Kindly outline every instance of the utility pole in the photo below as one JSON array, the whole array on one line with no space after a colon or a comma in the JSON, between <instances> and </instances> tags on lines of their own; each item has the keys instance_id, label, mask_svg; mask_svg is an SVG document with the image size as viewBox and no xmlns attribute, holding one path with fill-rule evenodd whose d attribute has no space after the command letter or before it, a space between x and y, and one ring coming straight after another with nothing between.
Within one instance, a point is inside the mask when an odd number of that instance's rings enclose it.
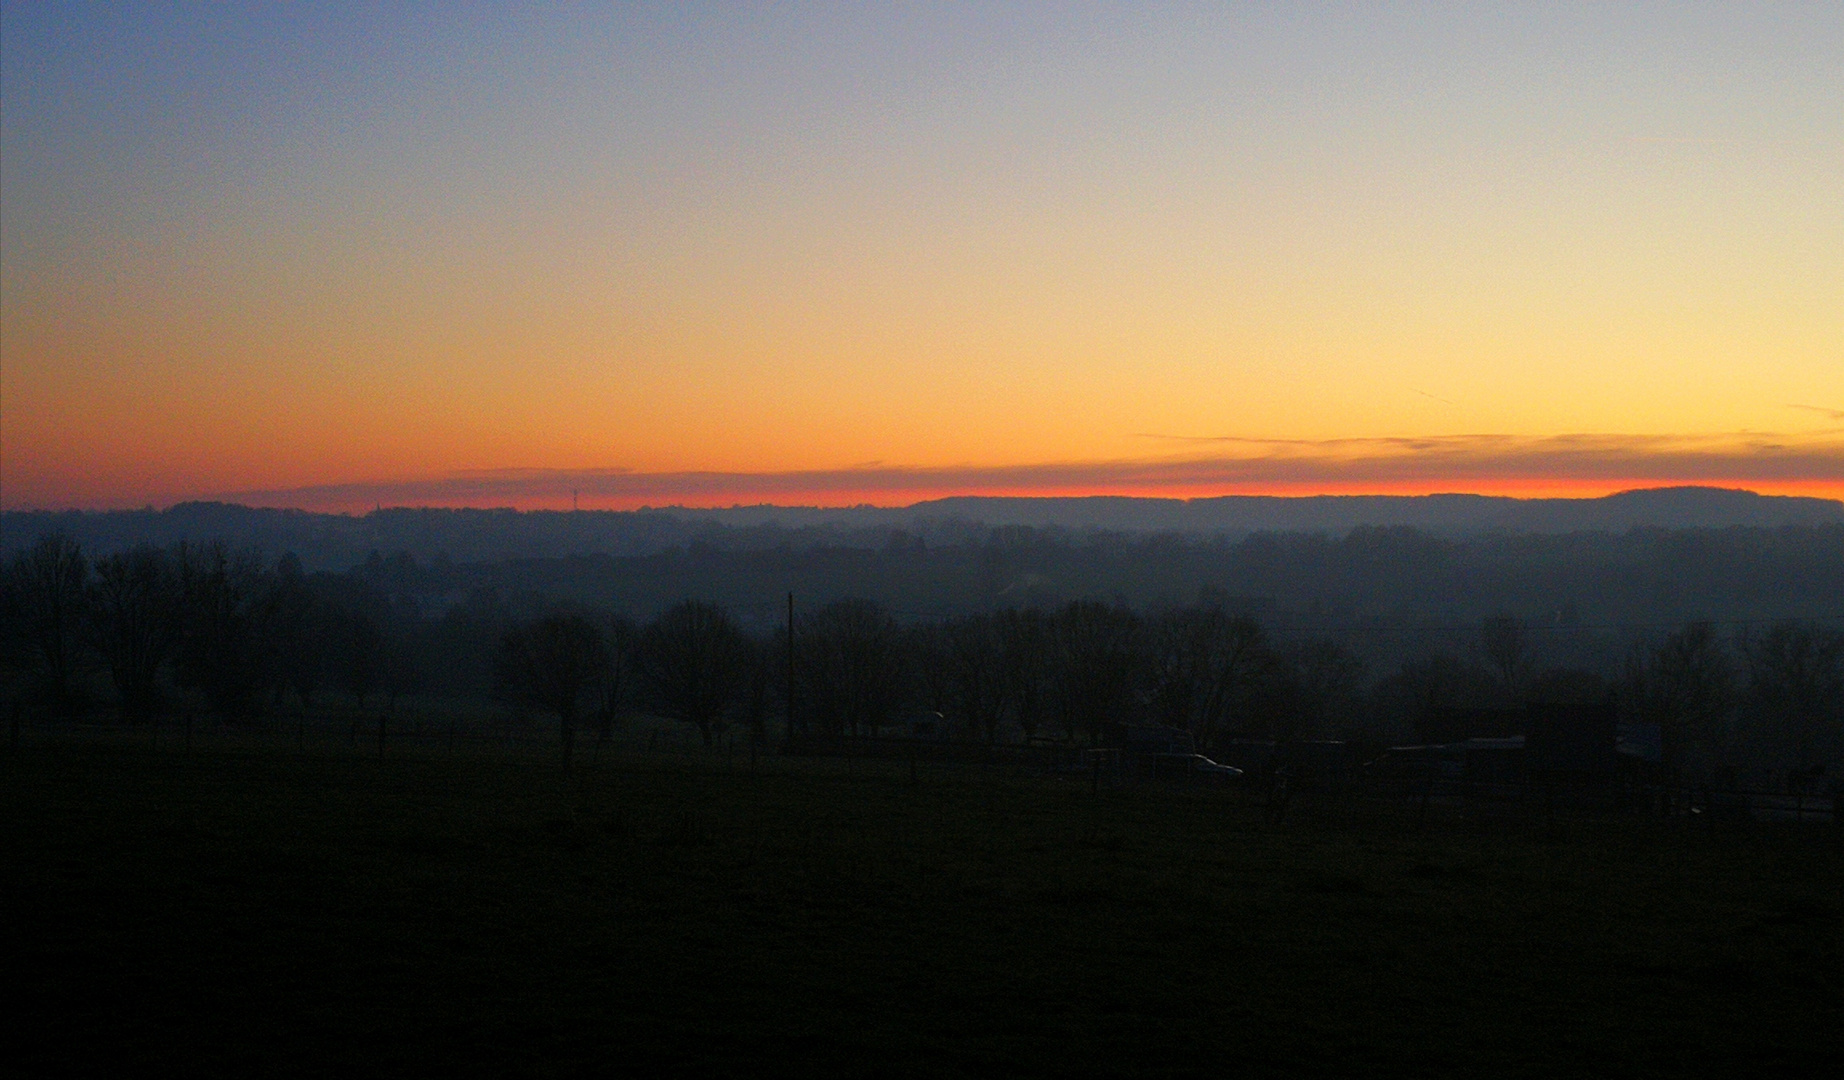
<instances>
[{"instance_id":1,"label":"utility pole","mask_svg":"<svg viewBox=\"0 0 1844 1080\"><path fill-rule=\"evenodd\" d=\"M790 591L787 595L787 685L786 695L787 715L787 739L791 743L795 734L795 660L794 637L794 594Z\"/></svg>"}]
</instances>

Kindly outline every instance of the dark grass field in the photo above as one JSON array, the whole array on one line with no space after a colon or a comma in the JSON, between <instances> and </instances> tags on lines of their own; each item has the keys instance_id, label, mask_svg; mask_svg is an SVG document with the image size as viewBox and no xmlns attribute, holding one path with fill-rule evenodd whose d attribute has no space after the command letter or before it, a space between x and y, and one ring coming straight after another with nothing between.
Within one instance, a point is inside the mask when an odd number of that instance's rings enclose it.
<instances>
[{"instance_id":1,"label":"dark grass field","mask_svg":"<svg viewBox=\"0 0 1844 1080\"><path fill-rule=\"evenodd\" d=\"M413 754L386 760L274 748L171 750L42 741L0 758L8 1071L53 1075L126 1060L139 1071L280 1075L672 1073L1032 1076L1354 1072L1414 1075L1810 1075L1844 1049L1844 859L1826 827L1716 831L1631 819L1415 820L1390 806L1305 801L1279 826L1232 793L1147 787L1091 793L1086 783L984 773L765 758L758 771L722 758L618 752L566 778L551 762Z\"/></svg>"}]
</instances>

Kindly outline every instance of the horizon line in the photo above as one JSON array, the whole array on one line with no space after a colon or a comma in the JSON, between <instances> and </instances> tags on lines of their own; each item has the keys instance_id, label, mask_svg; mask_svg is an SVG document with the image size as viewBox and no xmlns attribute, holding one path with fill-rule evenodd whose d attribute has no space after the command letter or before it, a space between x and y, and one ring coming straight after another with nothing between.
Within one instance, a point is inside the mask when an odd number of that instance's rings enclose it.
<instances>
[{"instance_id":1,"label":"horizon line","mask_svg":"<svg viewBox=\"0 0 1844 1080\"><path fill-rule=\"evenodd\" d=\"M1239 439L1236 453L989 464L903 465L877 462L837 467L747 470L691 469L647 471L621 467L503 467L301 483L145 475L118 486L94 479L8 476L5 488L24 505L141 506L204 499L304 508L356 510L385 505L635 508L664 502L701 508L778 502L834 507L864 504L892 507L956 496L1205 498L1238 495L1292 496L1473 494L1518 497L1589 497L1664 486L1719 486L1772 494L1844 498L1844 429L1799 435L1747 432L1712 435L1648 435L1577 433L1532 437L1490 434L1312 439Z\"/></svg>"},{"instance_id":2,"label":"horizon line","mask_svg":"<svg viewBox=\"0 0 1844 1080\"><path fill-rule=\"evenodd\" d=\"M785 501L823 506L870 504L891 507L954 496L1041 497L1115 496L1173 498L1267 495L1277 496L1479 494L1518 497L1592 497L1659 486L1721 486L1775 494L1844 498L1844 430L1813 434L1637 435L1578 433L1533 437L1481 434L1416 437L1242 440L1238 453L996 464L896 465L879 463L823 468L751 470L690 469L646 471L617 467L451 469L430 475L363 478L283 486L146 477L122 491L52 483L23 495L26 504L133 505L205 497L273 506L353 510L385 505L628 508L666 503L706 508Z\"/></svg>"},{"instance_id":3,"label":"horizon line","mask_svg":"<svg viewBox=\"0 0 1844 1080\"><path fill-rule=\"evenodd\" d=\"M209 506L356 517L386 512L433 510L532 514L682 512L703 513L742 510L774 510L819 512L864 510L901 511L954 500L1017 501L1082 501L1103 499L1187 505L1235 499L1295 502L1325 499L1382 499L1409 500L1463 498L1525 503L1542 502L1595 502L1636 494L1676 491L1718 492L1767 499L1796 499L1837 504L1844 509L1844 496L1757 490L1764 485L1745 486L1715 483L1665 483L1606 489L1592 494L1532 494L1450 489L1411 492L1382 490L1286 492L1237 492L1193 496L1110 492L1001 493L964 492L936 495L900 503L864 501L823 503L758 501L698 504L680 502L618 506L558 506L436 502L392 503L374 502L370 508L338 509L328 506L284 504L268 500L246 501L238 495L280 495L288 492L259 492L181 499L163 505L117 506L16 507L0 509L6 514L55 514L164 513L186 506ZM322 487L292 490L324 492Z\"/></svg>"}]
</instances>

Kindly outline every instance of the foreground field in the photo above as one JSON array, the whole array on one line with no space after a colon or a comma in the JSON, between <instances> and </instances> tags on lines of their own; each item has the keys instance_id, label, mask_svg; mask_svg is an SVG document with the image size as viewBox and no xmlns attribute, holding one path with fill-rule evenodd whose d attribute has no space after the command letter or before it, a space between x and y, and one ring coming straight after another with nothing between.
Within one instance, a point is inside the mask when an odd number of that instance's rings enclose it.
<instances>
[{"instance_id":1,"label":"foreground field","mask_svg":"<svg viewBox=\"0 0 1844 1080\"><path fill-rule=\"evenodd\" d=\"M1281 825L1223 793L1150 787L1092 793L1084 783L836 762L740 761L621 751L565 777L549 762L428 755L389 759L260 748L192 752L42 742L0 758L1 871L13 1065L52 1074L122 1055L142 1066L266 1074L745 1073L1016 1076L1298 1072L1312 1067L1401 1073L1698 1075L1834 1064L1844 1026L1844 860L1827 829L1711 833L1632 821L1430 822L1364 806L1306 805Z\"/></svg>"}]
</instances>

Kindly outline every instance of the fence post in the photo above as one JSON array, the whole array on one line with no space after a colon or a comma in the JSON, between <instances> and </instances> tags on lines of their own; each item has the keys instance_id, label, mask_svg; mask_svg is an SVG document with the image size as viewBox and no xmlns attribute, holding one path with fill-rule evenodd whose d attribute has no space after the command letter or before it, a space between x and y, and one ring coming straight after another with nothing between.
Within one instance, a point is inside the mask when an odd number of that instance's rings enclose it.
<instances>
[{"instance_id":1,"label":"fence post","mask_svg":"<svg viewBox=\"0 0 1844 1080\"><path fill-rule=\"evenodd\" d=\"M1271 822L1278 825L1283 822L1292 794L1292 776L1285 766L1275 771L1269 790L1268 816ZM1423 808L1425 812L1426 801L1424 797Z\"/></svg>"}]
</instances>

